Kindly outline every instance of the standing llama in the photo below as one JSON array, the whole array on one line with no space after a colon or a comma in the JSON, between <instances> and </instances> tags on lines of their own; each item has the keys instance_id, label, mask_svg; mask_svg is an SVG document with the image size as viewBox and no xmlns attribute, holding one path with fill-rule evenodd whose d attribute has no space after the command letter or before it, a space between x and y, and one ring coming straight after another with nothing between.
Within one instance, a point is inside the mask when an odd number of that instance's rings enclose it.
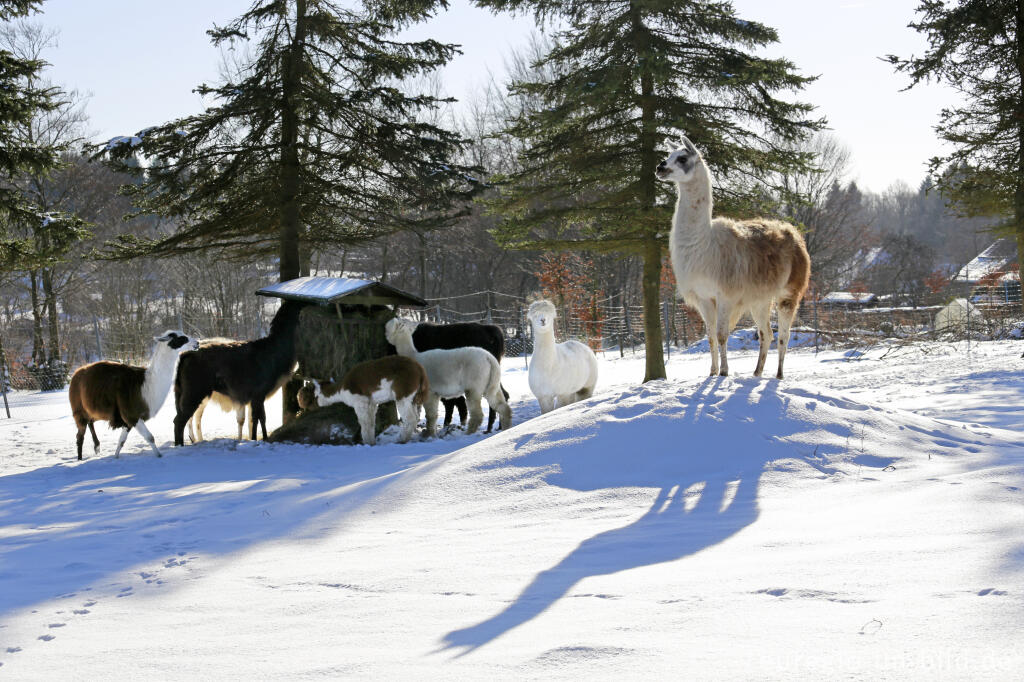
<instances>
[{"instance_id":1,"label":"standing llama","mask_svg":"<svg viewBox=\"0 0 1024 682\"><path fill-rule=\"evenodd\" d=\"M189 440L194 443L203 441L202 422L206 407L211 403L215 404L224 412L234 411L238 428L238 439L243 440L243 429L246 417L246 406L234 402L227 396L215 391L201 403L194 414L188 421L187 425ZM200 348L214 345L231 344L236 340L220 337L204 338L199 341ZM251 408L249 414L249 420L251 425Z\"/></svg>"},{"instance_id":2,"label":"standing llama","mask_svg":"<svg viewBox=\"0 0 1024 682\"><path fill-rule=\"evenodd\" d=\"M560 343L555 343L554 328L556 309L550 301L540 300L531 304L527 316L532 326L534 338L534 351L529 364L529 385L538 401L542 414L554 410L556 398L559 407L590 397L596 384L598 373L597 358L591 349L580 341L570 340Z\"/></svg>"},{"instance_id":3,"label":"standing llama","mask_svg":"<svg viewBox=\"0 0 1024 682\"><path fill-rule=\"evenodd\" d=\"M757 327L760 345L759 356L754 375L761 377L772 337L770 315L773 300L777 302L779 336L777 378L783 379L783 365L792 324L810 278L810 260L803 238L793 226L779 220L761 219L738 221L722 217L712 219L711 176L702 156L690 141L683 137L683 147L672 152L656 169L656 178L677 184L678 196L670 239L670 253L679 293L688 304L697 308L706 325L712 359L710 375L728 376L727 349L728 336L742 314L749 311Z\"/></svg>"},{"instance_id":4,"label":"standing llama","mask_svg":"<svg viewBox=\"0 0 1024 682\"><path fill-rule=\"evenodd\" d=\"M504 333L499 325L476 322L441 324L420 322L413 334L413 342L416 348L421 351L436 349L452 349L469 346L477 346L491 353L500 363L503 358L505 342ZM443 398L442 403L445 409L444 426L451 424L454 409L458 409L461 425L465 427L467 408L464 395L453 399ZM489 407L486 433L491 432L497 412ZM502 387L503 395L507 401L510 394Z\"/></svg>"},{"instance_id":5,"label":"standing llama","mask_svg":"<svg viewBox=\"0 0 1024 682\"><path fill-rule=\"evenodd\" d=\"M293 301L284 301L272 321L269 334L260 339L207 346L182 356L175 381L176 415L174 421L175 445L183 445L185 425L202 402L215 391L224 395L237 404L250 406L252 411L250 439L257 440L257 423L262 429L263 438L267 439L266 418L263 400L291 378L296 364L295 334L301 309L309 304Z\"/></svg>"},{"instance_id":6,"label":"standing llama","mask_svg":"<svg viewBox=\"0 0 1024 682\"><path fill-rule=\"evenodd\" d=\"M399 443L406 443L412 436L419 419L419 409L429 395L429 382L424 368L413 359L399 355L385 357L360 363L351 368L340 382L328 382L321 384L313 380L314 402L320 406L341 402L352 408L356 413L360 426L362 443L373 446L376 440L375 421L378 405L394 400L402 425Z\"/></svg>"},{"instance_id":7,"label":"standing llama","mask_svg":"<svg viewBox=\"0 0 1024 682\"><path fill-rule=\"evenodd\" d=\"M198 342L178 332L169 331L155 339L157 344L148 367L144 368L108 361L99 361L80 367L70 381L68 394L73 417L77 427L77 458L81 460L85 430L88 425L93 441L94 453L98 454L99 442L94 426L96 420L107 421L111 429L123 428L113 456L118 457L130 430L134 428L143 436L158 457L162 456L144 422L156 414L162 405L171 387L179 354L198 347Z\"/></svg>"},{"instance_id":8,"label":"standing llama","mask_svg":"<svg viewBox=\"0 0 1024 682\"><path fill-rule=\"evenodd\" d=\"M398 354L415 360L421 364L426 371L430 390L424 405L426 416L426 436L435 435L439 398L452 398L464 395L471 414L466 433L474 433L482 422L483 415L480 403L482 397L487 399L489 406L498 412L503 427L511 426L511 410L503 395L500 382L501 370L498 361L489 353L481 348L471 346L453 349L437 349L418 352L413 342L413 335L417 322L395 318L385 324L385 337L397 350Z\"/></svg>"}]
</instances>

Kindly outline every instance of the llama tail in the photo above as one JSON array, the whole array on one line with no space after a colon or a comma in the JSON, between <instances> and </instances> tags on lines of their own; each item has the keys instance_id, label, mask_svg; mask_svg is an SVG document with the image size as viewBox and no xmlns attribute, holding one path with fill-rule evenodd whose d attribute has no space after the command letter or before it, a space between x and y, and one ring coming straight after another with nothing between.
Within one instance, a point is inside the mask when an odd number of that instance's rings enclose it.
<instances>
[{"instance_id":1,"label":"llama tail","mask_svg":"<svg viewBox=\"0 0 1024 682\"><path fill-rule=\"evenodd\" d=\"M420 381L413 400L414 404L421 407L425 402L430 391L430 387L426 372L421 369Z\"/></svg>"},{"instance_id":2,"label":"llama tail","mask_svg":"<svg viewBox=\"0 0 1024 682\"><path fill-rule=\"evenodd\" d=\"M496 359L490 365L490 372L485 395L490 403L496 406L505 403L501 383L501 370L500 365Z\"/></svg>"}]
</instances>

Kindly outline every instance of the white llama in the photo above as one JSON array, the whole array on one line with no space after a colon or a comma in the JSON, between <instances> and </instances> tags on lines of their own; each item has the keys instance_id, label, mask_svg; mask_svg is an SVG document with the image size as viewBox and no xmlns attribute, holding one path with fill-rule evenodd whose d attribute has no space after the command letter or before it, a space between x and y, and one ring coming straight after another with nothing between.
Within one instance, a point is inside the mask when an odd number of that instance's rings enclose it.
<instances>
[{"instance_id":1,"label":"white llama","mask_svg":"<svg viewBox=\"0 0 1024 682\"><path fill-rule=\"evenodd\" d=\"M738 221L722 217L712 219L711 176L702 156L688 139L682 138L683 147L672 152L657 168L656 175L660 180L677 183L678 196L670 239L670 253L679 293L687 303L699 311L706 325L712 359L711 375L728 375L727 337L742 314L749 311L758 329L760 352L754 375L761 376L772 337L770 315L773 300L777 302L779 335L778 342L778 379L783 378L783 365L792 323L809 282L810 260L802 235L791 225L778 220L762 219Z\"/></svg>"},{"instance_id":2,"label":"white llama","mask_svg":"<svg viewBox=\"0 0 1024 682\"><path fill-rule=\"evenodd\" d=\"M501 370L498 361L486 350L476 347L465 347L445 350L437 349L418 352L413 344L412 335L417 326L415 321L394 318L385 325L385 335L388 342L394 345L399 355L413 359L420 363L426 371L430 392L423 404L426 415L426 435L433 435L436 427L439 398L453 398L465 395L470 417L466 430L468 434L475 432L483 420L481 397L486 398L490 407L498 413L503 429L506 424L511 425L511 410L503 395L500 382Z\"/></svg>"},{"instance_id":3,"label":"white llama","mask_svg":"<svg viewBox=\"0 0 1024 682\"><path fill-rule=\"evenodd\" d=\"M593 351L583 343L573 340L556 343L554 333L555 307L550 301L540 300L531 304L527 315L533 328L534 351L529 364L529 386L537 399L543 414L555 408L555 399L560 407L591 396L597 381L598 369L597 359Z\"/></svg>"}]
</instances>

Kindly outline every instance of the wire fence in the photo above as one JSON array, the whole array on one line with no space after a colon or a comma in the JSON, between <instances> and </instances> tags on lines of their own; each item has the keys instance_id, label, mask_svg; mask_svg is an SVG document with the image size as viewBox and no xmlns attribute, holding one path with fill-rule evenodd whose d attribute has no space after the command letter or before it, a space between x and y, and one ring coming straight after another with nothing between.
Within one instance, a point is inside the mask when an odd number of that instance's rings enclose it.
<instances>
[{"instance_id":1,"label":"wire fence","mask_svg":"<svg viewBox=\"0 0 1024 682\"><path fill-rule=\"evenodd\" d=\"M74 369L85 363L105 359L145 365L153 346L153 338L166 329L179 329L195 337L257 338L266 334L278 301L254 296L228 303L207 298L176 296L125 307L120 315L103 317L87 312L61 317L61 354L50 359L32 359L32 337L40 332L30 316L18 318L3 331L0 349L0 387L8 404L29 392L63 389ZM801 344L821 349L864 347L882 343L912 343L931 340L994 339L1024 336L1024 320L1019 303L989 303L877 308L828 304L811 299L803 302L793 331L800 334ZM645 351L645 325L642 305L624 305L614 296L581 304L561 304L555 332L559 339L576 338L600 353L622 356ZM425 308L403 312L420 320L440 323L487 322L500 326L506 336L506 357L527 359L533 352L532 332L526 317L529 300L502 292L482 291L433 301ZM702 320L694 310L667 296L661 303L659 326L664 343L661 351L669 356L702 341L706 334ZM748 316L740 319L739 328L753 326Z\"/></svg>"}]
</instances>

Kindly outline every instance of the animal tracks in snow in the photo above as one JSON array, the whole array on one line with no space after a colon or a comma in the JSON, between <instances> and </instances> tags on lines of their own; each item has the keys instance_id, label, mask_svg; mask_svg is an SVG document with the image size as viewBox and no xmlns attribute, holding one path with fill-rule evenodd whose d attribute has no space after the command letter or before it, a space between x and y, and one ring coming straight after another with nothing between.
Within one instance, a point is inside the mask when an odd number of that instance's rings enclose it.
<instances>
[{"instance_id":1,"label":"animal tracks in snow","mask_svg":"<svg viewBox=\"0 0 1024 682\"><path fill-rule=\"evenodd\" d=\"M773 588L765 588L754 592L753 594L763 594L786 600L797 599L814 599L838 603L853 604L871 603L876 600L866 599L861 599L849 596L845 596L839 593L830 591L807 589Z\"/></svg>"}]
</instances>

